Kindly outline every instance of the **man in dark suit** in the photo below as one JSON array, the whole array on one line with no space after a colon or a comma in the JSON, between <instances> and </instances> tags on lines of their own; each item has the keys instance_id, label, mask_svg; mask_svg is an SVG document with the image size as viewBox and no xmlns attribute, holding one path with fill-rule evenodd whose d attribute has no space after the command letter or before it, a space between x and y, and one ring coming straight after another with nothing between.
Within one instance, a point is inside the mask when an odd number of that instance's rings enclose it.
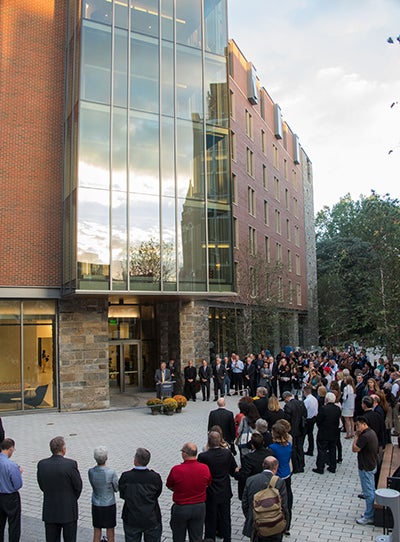
<instances>
[{"instance_id":1,"label":"man in dark suit","mask_svg":"<svg viewBox=\"0 0 400 542\"><path fill-rule=\"evenodd\" d=\"M261 386L257 388L257 395L258 399L254 401L254 405L255 405L258 411L261 418L266 419L266 415L268 408L268 401L269 401L267 388Z\"/></svg>"},{"instance_id":2,"label":"man in dark suit","mask_svg":"<svg viewBox=\"0 0 400 542\"><path fill-rule=\"evenodd\" d=\"M317 439L317 453L316 468L312 469L314 473L323 474L324 472L325 464L328 464L328 471L333 473L336 472L336 444L339 437L339 426L341 414L341 408L334 404L336 400L335 393L329 392L325 398L325 405L320 408L317 416L316 423L318 428Z\"/></svg>"},{"instance_id":3,"label":"man in dark suit","mask_svg":"<svg viewBox=\"0 0 400 542\"><path fill-rule=\"evenodd\" d=\"M39 461L37 469L37 478L39 486L44 495L42 519L45 523L46 542L59 542L63 530L64 542L76 542L78 513L78 500L82 490L82 482L77 463L75 460L65 458L66 445L63 437L59 436L50 440L50 449L53 455L46 459Z\"/></svg>"},{"instance_id":4,"label":"man in dark suit","mask_svg":"<svg viewBox=\"0 0 400 542\"><path fill-rule=\"evenodd\" d=\"M307 411L304 403L293 396L291 392L285 391L282 396L285 403L284 408L284 418L291 424L292 446L292 459L293 473L297 473L304 472L305 461L304 458L304 451L303 449L306 430Z\"/></svg>"},{"instance_id":5,"label":"man in dark suit","mask_svg":"<svg viewBox=\"0 0 400 542\"><path fill-rule=\"evenodd\" d=\"M210 383L212 375L212 371L210 367L205 359L203 359L201 367L199 369L198 373L200 381L202 393L203 401L207 400L208 402L210 399Z\"/></svg>"},{"instance_id":6,"label":"man in dark suit","mask_svg":"<svg viewBox=\"0 0 400 542\"><path fill-rule=\"evenodd\" d=\"M225 398L219 398L217 404L219 408L210 412L208 422L208 432L215 425L221 426L222 431L224 440L232 447L235 439L235 427L233 413L225 408Z\"/></svg>"},{"instance_id":7,"label":"man in dark suit","mask_svg":"<svg viewBox=\"0 0 400 542\"><path fill-rule=\"evenodd\" d=\"M220 447L221 441L221 437L219 433L215 431L211 431L208 436L208 451L199 454L198 461L207 465L211 473L212 479L211 485L207 489L206 507L205 528L205 538L215 540L218 531L219 536L222 537L224 542L231 542L231 505L232 491L231 487L230 476L234 476L237 465L232 453L228 449Z\"/></svg>"},{"instance_id":8,"label":"man in dark suit","mask_svg":"<svg viewBox=\"0 0 400 542\"><path fill-rule=\"evenodd\" d=\"M161 398L162 394L162 384L167 381L171 381L171 375L170 370L166 368L166 363L162 362L159 369L156 369L155 373L155 377L157 396L159 398Z\"/></svg>"},{"instance_id":9,"label":"man in dark suit","mask_svg":"<svg viewBox=\"0 0 400 542\"><path fill-rule=\"evenodd\" d=\"M250 477L263 471L263 462L266 457L273 454L272 449L264 447L264 440L262 435L258 433L253 433L251 437L250 443L252 450L251 452L242 456L240 469L235 474L235 479L238 480L238 494L239 500L242 500L243 493L246 481Z\"/></svg>"},{"instance_id":10,"label":"man in dark suit","mask_svg":"<svg viewBox=\"0 0 400 542\"><path fill-rule=\"evenodd\" d=\"M122 474L119 481L119 489L121 498L125 501L122 512L123 525L126 541L141 540L142 534L147 542L159 542L161 539L162 529L161 514L158 499L162 491L162 481L160 475L154 471L147 468L151 455L147 449L143 448L138 448L135 453L133 469Z\"/></svg>"},{"instance_id":11,"label":"man in dark suit","mask_svg":"<svg viewBox=\"0 0 400 542\"><path fill-rule=\"evenodd\" d=\"M220 392L221 397L224 397L224 383L225 377L227 373L226 369L222 363L221 359L218 355L216 358L216 363L213 370L214 388L214 401L218 401L218 392Z\"/></svg>"},{"instance_id":12,"label":"man in dark suit","mask_svg":"<svg viewBox=\"0 0 400 542\"><path fill-rule=\"evenodd\" d=\"M247 479L242 501L242 508L245 518L245 524L243 528L243 535L250 538L254 536L253 529L253 505L254 495L261 490L268 487L271 479L277 473L279 462L275 457L269 456L264 459L262 472ZM289 517L287 494L285 481L278 477L276 485L281 497L281 506L286 519ZM278 542L282 541L283 533L272 536L262 538L262 542Z\"/></svg>"}]
</instances>

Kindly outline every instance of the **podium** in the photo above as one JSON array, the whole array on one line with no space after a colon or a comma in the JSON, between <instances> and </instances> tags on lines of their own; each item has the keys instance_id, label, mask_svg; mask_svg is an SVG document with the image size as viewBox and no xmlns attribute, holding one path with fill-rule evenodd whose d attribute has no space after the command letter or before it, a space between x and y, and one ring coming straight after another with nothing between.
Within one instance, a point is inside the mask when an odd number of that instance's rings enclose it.
<instances>
[{"instance_id":1,"label":"podium","mask_svg":"<svg viewBox=\"0 0 400 542\"><path fill-rule=\"evenodd\" d=\"M378 536L375 540L375 542L398 542L400 539L400 492L389 488L380 488L375 491L375 502L381 506L390 508L393 516L393 530L391 534L385 535L385 534Z\"/></svg>"},{"instance_id":2,"label":"podium","mask_svg":"<svg viewBox=\"0 0 400 542\"><path fill-rule=\"evenodd\" d=\"M175 381L171 380L168 380L161 383L157 383L157 386L161 387L160 388L160 393L161 399L163 399L167 397L172 397Z\"/></svg>"}]
</instances>

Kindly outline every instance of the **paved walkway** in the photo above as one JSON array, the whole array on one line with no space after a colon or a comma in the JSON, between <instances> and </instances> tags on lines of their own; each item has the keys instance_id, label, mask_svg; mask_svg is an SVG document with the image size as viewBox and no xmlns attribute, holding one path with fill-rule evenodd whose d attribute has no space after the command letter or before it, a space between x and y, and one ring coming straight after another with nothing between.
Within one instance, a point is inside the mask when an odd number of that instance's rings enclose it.
<instances>
[{"instance_id":1,"label":"paved walkway","mask_svg":"<svg viewBox=\"0 0 400 542\"><path fill-rule=\"evenodd\" d=\"M94 447L101 444L107 446L109 451L109 466L115 468L119 474L131 468L135 449L140 446L148 448L153 455L149 466L159 472L165 481L171 467L181 461L180 447L185 441L194 441L200 449L205 445L208 414L216 405L212 402L190 402L181 414L150 416L148 408L142 406L145 396L135 401L136 408L111 409L104 411L69 413L43 412L21 415L10 415L3 417L6 434L16 440L16 449L13 459L23 467L24 486L21 491L22 503L22 542L44 542L44 530L41 518L42 495L36 483L36 466L39 459L50 455L48 443L53 436L62 435L66 438L68 456L78 461L83 480L83 491L79 501L79 515L78 542L88 542L92 540L91 515L91 490L87 477L87 469L94 465L92 451ZM292 482L294 497L293 521L290 537L283 537L289 542L345 541L372 542L383 530L370 526L358 526L354 520L363 513L365 503L357 498L360 488L355 454L351 453L351 441L343 439L344 462L339 466L336 474L327 473L322 476L310 471L315 465L315 458L307 457L305 473L294 475ZM232 518L232 541L247 540L242 535L243 517L237 495L236 481L233 481ZM163 518L163 540L170 542L172 538L168 522L171 503L171 492L165 487L160 499ZM116 542L124 542L121 518L122 501L118 499L118 520ZM237 413L237 397L227 397L227 407Z\"/></svg>"}]
</instances>

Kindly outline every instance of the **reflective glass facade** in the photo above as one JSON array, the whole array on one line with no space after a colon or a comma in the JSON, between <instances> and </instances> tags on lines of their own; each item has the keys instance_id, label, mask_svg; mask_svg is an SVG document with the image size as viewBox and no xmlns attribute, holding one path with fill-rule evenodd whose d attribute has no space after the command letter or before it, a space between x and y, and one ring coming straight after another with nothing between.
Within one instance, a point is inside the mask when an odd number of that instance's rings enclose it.
<instances>
[{"instance_id":1,"label":"reflective glass facade","mask_svg":"<svg viewBox=\"0 0 400 542\"><path fill-rule=\"evenodd\" d=\"M226 0L88 0L70 3L67 79L67 102L65 120L65 183L64 290L191 292L232 291L232 232L228 119L227 46Z\"/></svg>"},{"instance_id":2,"label":"reflective glass facade","mask_svg":"<svg viewBox=\"0 0 400 542\"><path fill-rule=\"evenodd\" d=\"M55 322L56 306L54 301L34 301L0 300L0 410L26 410L36 408L48 408L57 406L56 385L57 370L55 340Z\"/></svg>"}]
</instances>

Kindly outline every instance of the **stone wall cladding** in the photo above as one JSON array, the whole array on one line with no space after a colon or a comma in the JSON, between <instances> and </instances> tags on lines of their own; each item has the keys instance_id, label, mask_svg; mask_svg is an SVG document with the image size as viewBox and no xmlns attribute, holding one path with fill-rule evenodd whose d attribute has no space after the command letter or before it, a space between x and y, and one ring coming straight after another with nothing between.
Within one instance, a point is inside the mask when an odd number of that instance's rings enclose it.
<instances>
[{"instance_id":1,"label":"stone wall cladding","mask_svg":"<svg viewBox=\"0 0 400 542\"><path fill-rule=\"evenodd\" d=\"M108 357L108 314L107 299L99 299L75 297L68 299L61 300L59 306L59 361L60 383L60 409L64 411L101 409L110 407L109 392Z\"/></svg>"},{"instance_id":2,"label":"stone wall cladding","mask_svg":"<svg viewBox=\"0 0 400 542\"><path fill-rule=\"evenodd\" d=\"M180 308L180 345L182 365L184 367L191 358L194 362L198 367L203 359L209 360L209 332L208 309L208 305L204 303L191 301L187 303L181 303Z\"/></svg>"}]
</instances>

